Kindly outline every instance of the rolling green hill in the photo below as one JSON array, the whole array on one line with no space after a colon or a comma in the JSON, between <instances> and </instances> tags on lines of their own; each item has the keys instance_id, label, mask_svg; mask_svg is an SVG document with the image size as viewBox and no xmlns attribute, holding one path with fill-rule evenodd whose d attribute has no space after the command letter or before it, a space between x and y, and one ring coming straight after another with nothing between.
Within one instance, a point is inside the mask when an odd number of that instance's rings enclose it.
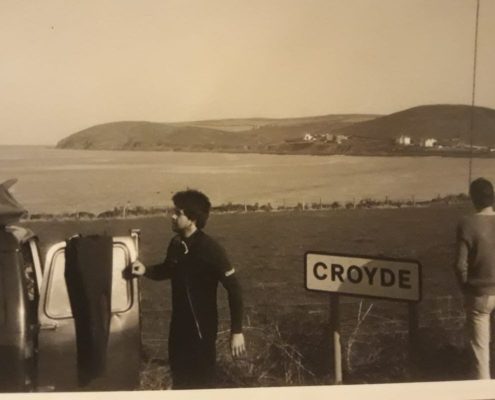
<instances>
[{"instance_id":1,"label":"rolling green hill","mask_svg":"<svg viewBox=\"0 0 495 400\"><path fill-rule=\"evenodd\" d=\"M372 115L330 115L325 116L284 119L264 119L260 118L244 119L232 119L175 123L157 123L141 121L115 122L94 126L71 135L63 139L57 144L57 148L86 149L127 150L234 150L247 151L245 150L263 151L265 146L281 144L286 140L302 139L306 132L329 132L356 123L368 120L377 117Z\"/></svg>"},{"instance_id":2,"label":"rolling green hill","mask_svg":"<svg viewBox=\"0 0 495 400\"><path fill-rule=\"evenodd\" d=\"M385 116L344 127L339 131L343 134L351 136L358 136L378 138L394 138L404 134L414 139L426 138L447 139L460 138L464 143L469 143L472 109L469 105L430 105L416 107ZM478 145L495 146L495 110L482 107L474 107L474 130L473 141Z\"/></svg>"},{"instance_id":3,"label":"rolling green hill","mask_svg":"<svg viewBox=\"0 0 495 400\"><path fill-rule=\"evenodd\" d=\"M485 152L489 154L488 147L495 147L495 110L482 107L472 107L464 105L426 105L412 108L385 116L351 114L279 119L261 118L228 119L171 123L161 123L141 121L127 121L107 123L91 127L66 137L57 144L57 148L116 150L156 150L246 152L292 154L330 154L369 155L408 154L415 155L432 154L439 149L426 149L412 146L408 148L400 147L393 140L402 135L410 136L415 144L421 139L432 138L442 141L460 143L464 146L441 149L441 155L466 155L466 144L470 143L471 125L472 120L474 125L473 144L487 147ZM350 140L340 143L323 139L323 134L343 134ZM302 139L307 132L319 138L311 142L306 142Z\"/></svg>"}]
</instances>

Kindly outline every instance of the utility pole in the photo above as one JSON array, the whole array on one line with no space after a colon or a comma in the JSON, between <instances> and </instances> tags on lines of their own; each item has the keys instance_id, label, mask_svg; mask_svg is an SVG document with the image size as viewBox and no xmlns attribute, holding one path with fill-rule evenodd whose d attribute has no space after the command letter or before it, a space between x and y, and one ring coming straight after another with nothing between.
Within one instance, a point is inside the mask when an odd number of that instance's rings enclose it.
<instances>
[{"instance_id":1,"label":"utility pole","mask_svg":"<svg viewBox=\"0 0 495 400\"><path fill-rule=\"evenodd\" d=\"M470 151L469 164L468 183L468 187L472 180L473 149L474 140L475 114L475 102L476 84L477 62L478 33L479 24L479 20L480 0L477 0L476 13L475 26L474 49L473 69L472 82L472 97L471 102L470 125Z\"/></svg>"}]
</instances>

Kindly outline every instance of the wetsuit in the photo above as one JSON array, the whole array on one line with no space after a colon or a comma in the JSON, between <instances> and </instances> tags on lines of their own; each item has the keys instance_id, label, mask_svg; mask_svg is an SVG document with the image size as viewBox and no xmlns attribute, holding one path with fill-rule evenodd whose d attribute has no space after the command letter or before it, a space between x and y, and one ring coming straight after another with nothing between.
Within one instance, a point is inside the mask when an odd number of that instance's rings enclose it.
<instances>
[{"instance_id":1,"label":"wetsuit","mask_svg":"<svg viewBox=\"0 0 495 400\"><path fill-rule=\"evenodd\" d=\"M113 241L111 236L101 235L75 236L68 241L65 250L65 276L70 303L75 324L77 351L78 377L80 386L84 386L103 374L105 370L107 348L110 330L113 256Z\"/></svg>"},{"instance_id":2,"label":"wetsuit","mask_svg":"<svg viewBox=\"0 0 495 400\"><path fill-rule=\"evenodd\" d=\"M146 272L146 276L156 280L171 279L172 291L172 314L169 338L169 360L173 378L173 389L205 388L214 386L216 354L215 342L216 343L218 319L217 312L217 286L220 281L228 292L231 320L231 333L242 333L242 299L241 290L234 270L228 259L224 249L213 239L202 231L197 229L189 238L174 237L169 244L165 261Z\"/></svg>"}]
</instances>

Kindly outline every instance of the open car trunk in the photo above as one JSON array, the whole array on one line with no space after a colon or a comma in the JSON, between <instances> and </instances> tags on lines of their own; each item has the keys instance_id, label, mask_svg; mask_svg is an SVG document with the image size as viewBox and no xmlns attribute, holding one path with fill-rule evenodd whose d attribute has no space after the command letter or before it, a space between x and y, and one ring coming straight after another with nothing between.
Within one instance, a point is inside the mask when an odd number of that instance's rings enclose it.
<instances>
[{"instance_id":1,"label":"open car trunk","mask_svg":"<svg viewBox=\"0 0 495 400\"><path fill-rule=\"evenodd\" d=\"M129 390L138 388L139 382L141 347L139 309L139 291L137 279L124 276L124 271L138 256L138 233L134 232L127 236L111 238L112 265L110 322L108 340L105 353L106 367L100 375L83 386L78 379L77 351L75 322L69 299L65 277L65 241L57 243L48 250L44 267L41 265L37 239L30 230L17 227L0 227L0 392L44 391Z\"/></svg>"},{"instance_id":2,"label":"open car trunk","mask_svg":"<svg viewBox=\"0 0 495 400\"><path fill-rule=\"evenodd\" d=\"M111 292L111 309L108 345L106 351L106 367L100 375L82 387L78 379L77 352L75 323L64 275L66 262L65 257L66 242L61 242L52 246L47 253L42 282L38 309L39 327L38 343L37 382L38 390L45 391L102 390L135 390L139 384L140 352L140 331L138 285L137 279L129 279L124 276L124 271L137 257L135 242L132 237L113 237L113 257Z\"/></svg>"}]
</instances>

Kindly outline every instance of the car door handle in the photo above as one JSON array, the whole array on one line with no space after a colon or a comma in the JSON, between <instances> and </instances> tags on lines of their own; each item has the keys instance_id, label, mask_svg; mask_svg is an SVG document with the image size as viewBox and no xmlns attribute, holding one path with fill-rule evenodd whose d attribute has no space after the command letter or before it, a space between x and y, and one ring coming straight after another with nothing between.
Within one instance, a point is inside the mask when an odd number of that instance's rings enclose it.
<instances>
[{"instance_id":1,"label":"car door handle","mask_svg":"<svg viewBox=\"0 0 495 400\"><path fill-rule=\"evenodd\" d=\"M42 323L44 324L40 324L39 327L40 330L56 330L58 326L58 324L56 323Z\"/></svg>"}]
</instances>

